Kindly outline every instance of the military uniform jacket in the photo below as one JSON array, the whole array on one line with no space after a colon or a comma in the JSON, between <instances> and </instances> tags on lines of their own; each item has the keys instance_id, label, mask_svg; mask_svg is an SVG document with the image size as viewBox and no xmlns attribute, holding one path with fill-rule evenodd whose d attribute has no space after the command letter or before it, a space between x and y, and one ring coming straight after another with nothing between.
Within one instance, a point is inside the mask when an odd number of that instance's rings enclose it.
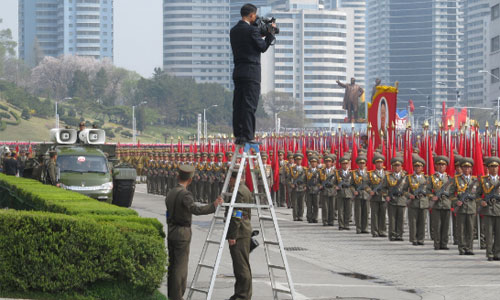
<instances>
[{"instance_id":1,"label":"military uniform jacket","mask_svg":"<svg viewBox=\"0 0 500 300\"><path fill-rule=\"evenodd\" d=\"M484 197L481 201L486 201L488 205L486 207L482 207L481 205L480 214L484 215L493 216L500 216L500 193L499 189L500 183L500 177L497 176L497 181L493 180L491 176L483 176L480 183L479 188L479 195L483 195ZM497 199L492 198L488 199L492 196L496 196Z\"/></svg>"},{"instance_id":2,"label":"military uniform jacket","mask_svg":"<svg viewBox=\"0 0 500 300\"><path fill-rule=\"evenodd\" d=\"M370 184L370 179L368 171L366 170L360 171L359 169L357 170L352 171L353 177L353 181L355 189L359 193L357 197L360 199L365 200L369 200L370 196L369 192L371 191Z\"/></svg>"},{"instance_id":3,"label":"military uniform jacket","mask_svg":"<svg viewBox=\"0 0 500 300\"><path fill-rule=\"evenodd\" d=\"M221 162L216 162L218 163L214 163L212 167L212 171L215 177L215 182L218 183L223 183L225 179L225 168L223 163Z\"/></svg>"},{"instance_id":4,"label":"military uniform jacket","mask_svg":"<svg viewBox=\"0 0 500 300\"><path fill-rule=\"evenodd\" d=\"M287 162L286 160L283 160L279 161L279 180L280 184L286 184L287 180Z\"/></svg>"},{"instance_id":5,"label":"military uniform jacket","mask_svg":"<svg viewBox=\"0 0 500 300\"><path fill-rule=\"evenodd\" d=\"M442 177L438 172L429 177L429 184L432 189L432 194L429 196L435 196L433 195L439 196L440 191L445 191L449 196L444 195L437 200L433 205L431 202L431 208L436 209L451 209L450 190L450 186L452 182L453 178L451 178L446 174L442 174Z\"/></svg>"},{"instance_id":6,"label":"military uniform jacket","mask_svg":"<svg viewBox=\"0 0 500 300\"><path fill-rule=\"evenodd\" d=\"M336 172L337 174L335 167L328 168L325 167L320 169L321 190L321 194L329 197L336 196L337 192L336 187L337 183Z\"/></svg>"},{"instance_id":7,"label":"military uniform jacket","mask_svg":"<svg viewBox=\"0 0 500 300\"><path fill-rule=\"evenodd\" d=\"M431 193L431 189L426 175L422 174L418 175L414 174L412 175L408 175L407 178L406 185L403 190L405 191L408 202L408 207L420 209L425 209L429 208L429 196ZM409 196L414 195L416 199L410 199Z\"/></svg>"},{"instance_id":8,"label":"military uniform jacket","mask_svg":"<svg viewBox=\"0 0 500 300\"><path fill-rule=\"evenodd\" d=\"M338 196L342 198L347 198L351 199L354 198L354 193L355 189L353 185L354 184L353 179L352 172L348 170L347 171L341 170L337 170L336 172L337 182L337 186L341 187L338 191Z\"/></svg>"},{"instance_id":9,"label":"military uniform jacket","mask_svg":"<svg viewBox=\"0 0 500 300\"><path fill-rule=\"evenodd\" d=\"M310 168L306 169L306 174L307 190L309 194L315 194L313 195L319 194L321 185L320 176L320 170L317 166L316 168Z\"/></svg>"},{"instance_id":10,"label":"military uniform jacket","mask_svg":"<svg viewBox=\"0 0 500 300\"><path fill-rule=\"evenodd\" d=\"M53 185L57 185L58 181L57 176L57 170L56 163L52 160L51 159L48 163L47 168L47 175L48 175L47 180L48 182L46 183Z\"/></svg>"},{"instance_id":11,"label":"military uniform jacket","mask_svg":"<svg viewBox=\"0 0 500 300\"><path fill-rule=\"evenodd\" d=\"M455 212L461 214L476 214L477 210L477 201L479 197L479 182L476 176L457 175L453 178L454 182L450 187L450 193L453 207ZM462 206L458 206L457 203L458 201L462 201Z\"/></svg>"},{"instance_id":12,"label":"military uniform jacket","mask_svg":"<svg viewBox=\"0 0 500 300\"><path fill-rule=\"evenodd\" d=\"M399 179L396 173L386 174L384 183L382 193L385 197L389 196L390 198L389 204L396 206L407 206L407 198L405 195L404 187L408 185L406 182L408 179L405 173L401 170Z\"/></svg>"},{"instance_id":13,"label":"military uniform jacket","mask_svg":"<svg viewBox=\"0 0 500 300\"><path fill-rule=\"evenodd\" d=\"M291 185L292 183L291 173L292 169L295 165L295 164L288 162L287 162L285 166L286 174L286 181L287 185Z\"/></svg>"},{"instance_id":14,"label":"military uniform jacket","mask_svg":"<svg viewBox=\"0 0 500 300\"><path fill-rule=\"evenodd\" d=\"M192 214L199 215L209 214L215 212L215 207L212 203L204 206L196 206L192 193L183 186L179 184L168 193L165 200L167 209L168 239L178 241L191 241L191 230Z\"/></svg>"},{"instance_id":15,"label":"military uniform jacket","mask_svg":"<svg viewBox=\"0 0 500 300\"><path fill-rule=\"evenodd\" d=\"M209 175L207 170L208 166L208 162L205 161L204 163L203 161L199 163L198 168L200 176L200 181L203 182L207 182L208 180L208 175Z\"/></svg>"},{"instance_id":16,"label":"military uniform jacket","mask_svg":"<svg viewBox=\"0 0 500 300\"><path fill-rule=\"evenodd\" d=\"M233 211L227 234L226 238L231 239L250 238L252 233L251 220L251 208L238 208L234 207ZM252 203L252 194L248 188L244 183L241 183L239 187L235 203Z\"/></svg>"},{"instance_id":17,"label":"military uniform jacket","mask_svg":"<svg viewBox=\"0 0 500 300\"><path fill-rule=\"evenodd\" d=\"M291 168L290 173L290 177L292 186L295 191L300 192L306 191L307 186L306 183L306 170L304 167L295 165Z\"/></svg>"},{"instance_id":18,"label":"military uniform jacket","mask_svg":"<svg viewBox=\"0 0 500 300\"><path fill-rule=\"evenodd\" d=\"M386 202L382 193L382 189L384 185L386 175L387 175L386 171L382 169L383 170L374 170L369 172L370 186L370 191L374 191L375 195L371 196L370 201L381 202Z\"/></svg>"}]
</instances>

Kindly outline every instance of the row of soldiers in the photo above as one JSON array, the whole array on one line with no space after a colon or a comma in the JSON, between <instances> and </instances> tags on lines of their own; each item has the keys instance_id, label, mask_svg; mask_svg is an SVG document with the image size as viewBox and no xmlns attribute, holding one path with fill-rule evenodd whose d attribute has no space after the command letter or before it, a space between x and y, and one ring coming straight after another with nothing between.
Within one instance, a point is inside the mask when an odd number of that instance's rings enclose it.
<instances>
[{"instance_id":1,"label":"row of soldiers","mask_svg":"<svg viewBox=\"0 0 500 300\"><path fill-rule=\"evenodd\" d=\"M373 237L388 237L390 241L403 241L404 223L407 210L410 243L416 246L424 245L425 231L429 217L431 239L433 239L435 250L448 250L448 239L451 229L460 255L473 255L473 240L478 228L485 240L487 260L500 260L500 180L498 176L498 168L500 161L499 157L489 157L485 159L485 169L488 175L478 178L472 175L473 159L456 156L455 160L456 176L449 176L446 172L449 162L447 156L435 156L434 163L436 172L430 176L424 175L425 161L417 154L412 154L414 174L407 174L401 169L404 162L402 155L391 159L392 172L384 169L385 158L379 153L375 153L373 161L376 170L366 171L367 157L362 153L355 160L359 168L351 171L351 159L348 154L340 158L340 169L335 168L336 158L334 154L324 155L322 165L318 156L312 152L308 155L309 167L302 167L303 155L289 153L287 161L280 159L280 174L284 180L280 176L279 202L291 197L294 221L302 221L305 201L307 208L306 218L309 223L317 223L319 207L322 207L322 222L324 226L332 226L337 215L339 230L349 230L353 206L355 227L358 234L368 233L368 220L371 219L371 233ZM388 218L388 232L386 225L386 214Z\"/></svg>"}]
</instances>

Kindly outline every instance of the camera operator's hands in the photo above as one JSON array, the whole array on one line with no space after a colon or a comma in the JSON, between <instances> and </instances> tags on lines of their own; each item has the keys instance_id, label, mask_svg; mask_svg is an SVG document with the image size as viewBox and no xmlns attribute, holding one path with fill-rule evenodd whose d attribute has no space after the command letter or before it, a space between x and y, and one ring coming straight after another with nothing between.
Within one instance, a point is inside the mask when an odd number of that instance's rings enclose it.
<instances>
[{"instance_id":1,"label":"camera operator's hands","mask_svg":"<svg viewBox=\"0 0 500 300\"><path fill-rule=\"evenodd\" d=\"M216 207L223 204L224 202L223 198L220 196L214 201L214 206Z\"/></svg>"},{"instance_id":2,"label":"camera operator's hands","mask_svg":"<svg viewBox=\"0 0 500 300\"><path fill-rule=\"evenodd\" d=\"M229 239L228 242L229 246L232 246L236 244L236 240L234 239Z\"/></svg>"}]
</instances>

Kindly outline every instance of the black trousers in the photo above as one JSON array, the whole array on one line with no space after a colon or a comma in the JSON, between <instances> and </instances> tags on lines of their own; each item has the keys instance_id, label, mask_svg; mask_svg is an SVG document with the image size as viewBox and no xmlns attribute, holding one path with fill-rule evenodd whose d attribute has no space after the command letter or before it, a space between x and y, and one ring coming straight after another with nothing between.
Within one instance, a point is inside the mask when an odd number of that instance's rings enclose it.
<instances>
[{"instance_id":1,"label":"black trousers","mask_svg":"<svg viewBox=\"0 0 500 300\"><path fill-rule=\"evenodd\" d=\"M236 80L235 78L234 83L235 88L233 98L233 132L235 137L247 140L254 140L255 126L256 126L255 115L257 108L260 95L260 88L261 90L260 82L252 80Z\"/></svg>"}]
</instances>

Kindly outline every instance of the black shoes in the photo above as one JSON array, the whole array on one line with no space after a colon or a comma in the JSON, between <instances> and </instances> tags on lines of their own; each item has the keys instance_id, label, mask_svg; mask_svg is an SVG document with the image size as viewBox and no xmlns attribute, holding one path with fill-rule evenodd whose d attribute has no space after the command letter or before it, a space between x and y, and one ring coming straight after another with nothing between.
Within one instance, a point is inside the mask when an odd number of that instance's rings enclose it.
<instances>
[{"instance_id":1,"label":"black shoes","mask_svg":"<svg viewBox=\"0 0 500 300\"><path fill-rule=\"evenodd\" d=\"M418 243L416 242L411 243L414 245L412 246L418 246Z\"/></svg>"}]
</instances>

